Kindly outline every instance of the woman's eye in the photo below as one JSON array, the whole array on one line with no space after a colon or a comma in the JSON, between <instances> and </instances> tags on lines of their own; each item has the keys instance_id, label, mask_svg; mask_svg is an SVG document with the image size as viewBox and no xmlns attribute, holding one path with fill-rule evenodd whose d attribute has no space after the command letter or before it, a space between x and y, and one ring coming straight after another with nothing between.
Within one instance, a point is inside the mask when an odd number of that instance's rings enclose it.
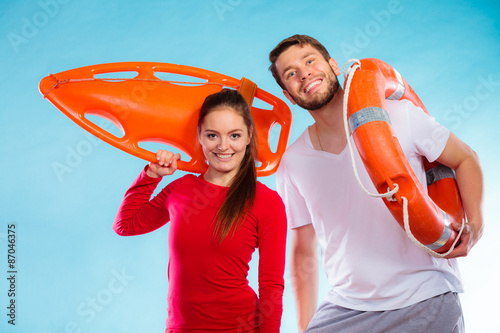
<instances>
[{"instance_id":1,"label":"woman's eye","mask_svg":"<svg viewBox=\"0 0 500 333\"><path fill-rule=\"evenodd\" d=\"M238 134L235 133L230 136L234 139L240 138L239 137L242 135Z\"/></svg>"},{"instance_id":2,"label":"woman's eye","mask_svg":"<svg viewBox=\"0 0 500 333\"><path fill-rule=\"evenodd\" d=\"M210 133L211 134L207 134L207 136L209 139L213 139L216 138L216 134Z\"/></svg>"}]
</instances>

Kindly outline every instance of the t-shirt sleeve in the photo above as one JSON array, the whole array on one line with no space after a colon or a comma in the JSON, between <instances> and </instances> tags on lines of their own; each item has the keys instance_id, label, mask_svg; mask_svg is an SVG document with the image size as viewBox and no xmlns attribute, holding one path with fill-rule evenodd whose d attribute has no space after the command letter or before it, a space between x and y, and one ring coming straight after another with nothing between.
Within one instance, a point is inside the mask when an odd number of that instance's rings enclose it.
<instances>
[{"instance_id":1,"label":"t-shirt sleeve","mask_svg":"<svg viewBox=\"0 0 500 333\"><path fill-rule=\"evenodd\" d=\"M118 234L122 236L128 236L144 234L155 230L166 224L169 220L169 214L165 204L169 189L167 187L160 192L154 199L150 200L151 196L162 178L153 178L148 176L146 172L147 165L138 177L127 191L117 213L113 226L113 230Z\"/></svg>"},{"instance_id":2,"label":"t-shirt sleeve","mask_svg":"<svg viewBox=\"0 0 500 333\"><path fill-rule=\"evenodd\" d=\"M265 205L261 212L258 230L259 241L259 311L261 324L260 329L260 333L276 333L280 331L280 327L283 308L282 301L284 286L284 276L286 245L286 233L287 233L285 208L281 199L275 191L268 190L266 197Z\"/></svg>"},{"instance_id":3,"label":"t-shirt sleeve","mask_svg":"<svg viewBox=\"0 0 500 333\"><path fill-rule=\"evenodd\" d=\"M300 193L296 185L292 180L285 162L283 160L277 171L276 176L277 191L282 199L286 208L287 219L288 227L291 229L300 227L312 223L311 217L304 197Z\"/></svg>"},{"instance_id":4,"label":"t-shirt sleeve","mask_svg":"<svg viewBox=\"0 0 500 333\"><path fill-rule=\"evenodd\" d=\"M445 127L438 123L435 118L427 114L420 108L414 105L410 102L408 102L409 112L409 119L412 130L412 136L418 153L426 157L428 161L433 162L440 156L444 149L450 135L450 131Z\"/></svg>"}]
</instances>

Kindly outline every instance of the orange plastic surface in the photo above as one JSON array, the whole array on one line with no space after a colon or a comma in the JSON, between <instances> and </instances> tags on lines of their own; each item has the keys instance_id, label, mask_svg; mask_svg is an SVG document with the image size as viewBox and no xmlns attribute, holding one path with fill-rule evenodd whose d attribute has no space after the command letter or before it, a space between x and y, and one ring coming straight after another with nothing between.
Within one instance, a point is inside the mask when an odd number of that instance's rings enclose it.
<instances>
[{"instance_id":1,"label":"orange plastic surface","mask_svg":"<svg viewBox=\"0 0 500 333\"><path fill-rule=\"evenodd\" d=\"M452 223L464 221L465 215L457 185L455 179L442 179L428 186L428 195L415 175L404 154L397 138L391 125L384 121L372 121L358 127L352 135L357 148L370 177L379 193L384 193L398 184L400 190L395 194L396 202L383 200L399 224L404 228L402 195L408 199L408 210L412 234L424 245L432 244L439 239L445 227L442 210L447 213ZM385 62L371 58L361 60L361 69L356 70L352 79L348 99L348 117L358 111L368 107L380 107L387 111L385 100L397 90L398 80L394 69ZM403 79L405 91L400 99L408 99L428 113L422 102L407 82ZM457 235L452 229L452 233L445 245L435 251L439 252L446 252L452 245ZM425 170L439 164L425 162Z\"/></svg>"},{"instance_id":2,"label":"orange plastic surface","mask_svg":"<svg viewBox=\"0 0 500 333\"><path fill-rule=\"evenodd\" d=\"M128 153L148 161L156 162L155 153L140 147L140 142L155 142L167 144L178 149L190 157L190 161L179 161L178 166L181 170L202 174L208 167L197 139L197 122L199 110L206 96L228 87L240 90L249 103L258 134L259 150L257 171L259 176L266 176L275 172L287 146L292 118L289 108L282 100L257 87L253 82L244 78L240 80L211 71L188 66L163 63L141 62L122 62L96 65L78 68L50 75L41 80L39 88L42 95L67 116L84 129L108 143ZM124 135L119 137L100 127L85 116L95 115L106 119L118 127ZM159 73L179 74L191 78L197 82L182 82L159 79ZM276 151L272 151L269 141L270 131L275 124L281 125ZM269 105L269 110L253 106L254 97ZM123 72L133 74L126 78L116 78Z\"/></svg>"}]
</instances>

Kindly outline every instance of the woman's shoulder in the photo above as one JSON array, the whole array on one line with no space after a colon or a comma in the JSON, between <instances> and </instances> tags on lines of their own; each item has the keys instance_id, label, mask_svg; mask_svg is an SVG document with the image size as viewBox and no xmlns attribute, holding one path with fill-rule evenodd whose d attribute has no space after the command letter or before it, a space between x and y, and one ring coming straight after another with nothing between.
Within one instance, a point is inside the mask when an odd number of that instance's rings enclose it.
<instances>
[{"instance_id":1,"label":"woman's shoulder","mask_svg":"<svg viewBox=\"0 0 500 333\"><path fill-rule=\"evenodd\" d=\"M258 219L259 223L265 223L264 225L271 228L278 227L286 229L286 214L284 204L278 193L274 190L259 182L257 182L257 188L253 212L254 216Z\"/></svg>"},{"instance_id":2,"label":"woman's shoulder","mask_svg":"<svg viewBox=\"0 0 500 333\"><path fill-rule=\"evenodd\" d=\"M268 186L261 182L257 180L256 185L256 189L257 193L260 193L272 195L275 193L277 194L276 191L268 187Z\"/></svg>"},{"instance_id":3,"label":"woman's shoulder","mask_svg":"<svg viewBox=\"0 0 500 333\"><path fill-rule=\"evenodd\" d=\"M283 204L281 198L277 192L259 181L257 181L256 194L256 202L258 201L263 203L267 205L274 204Z\"/></svg>"},{"instance_id":4,"label":"woman's shoulder","mask_svg":"<svg viewBox=\"0 0 500 333\"><path fill-rule=\"evenodd\" d=\"M166 187L172 189L180 187L190 187L195 186L195 184L199 182L197 177L195 175L191 174L186 174L170 182Z\"/></svg>"}]
</instances>

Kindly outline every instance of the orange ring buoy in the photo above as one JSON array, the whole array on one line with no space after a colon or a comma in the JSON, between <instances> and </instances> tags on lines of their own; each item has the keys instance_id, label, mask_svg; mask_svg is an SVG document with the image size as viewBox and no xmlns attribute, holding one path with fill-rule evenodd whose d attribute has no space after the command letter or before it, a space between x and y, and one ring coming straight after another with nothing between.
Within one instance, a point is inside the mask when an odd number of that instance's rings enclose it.
<instances>
[{"instance_id":1,"label":"orange ring buoy","mask_svg":"<svg viewBox=\"0 0 500 333\"><path fill-rule=\"evenodd\" d=\"M379 193L384 193L398 185L399 189L394 195L395 201L390 201L384 198L384 202L398 223L404 228L403 213L403 196L408 200L409 227L415 238L430 250L440 253L448 251L456 240L457 234L449 225L454 222L464 223L465 215L453 170L436 162L432 163L425 161L424 165L427 176L428 194L416 177L404 154L390 122L386 109L386 99L398 100L407 99L429 114L417 95L402 76L389 65L378 59L368 58L360 61L362 67L353 74L348 98L347 111L351 133L361 158L374 185Z\"/></svg>"},{"instance_id":2,"label":"orange ring buoy","mask_svg":"<svg viewBox=\"0 0 500 333\"><path fill-rule=\"evenodd\" d=\"M82 67L50 75L41 80L39 88L43 96L81 127L106 142L126 152L148 161L156 162L155 153L138 146L142 142L156 142L168 144L187 154L192 160L178 162L178 169L196 173L203 173L207 168L204 155L197 139L197 125L198 113L205 97L226 87L238 89L246 99L251 109L258 135L259 148L257 172L258 176L266 176L275 172L288 143L292 117L289 108L282 100L259 88L251 81L244 78L240 80L218 73L194 67L164 63L142 62L121 62ZM124 136L118 137L87 119L85 115L95 115L108 120L120 129ZM161 72L185 75L198 79L204 82L175 82L160 79L156 74ZM272 151L269 141L271 128L278 123L281 127L276 152ZM263 109L252 105L254 97L268 104L270 109ZM112 78L122 72L133 73L133 78Z\"/></svg>"}]
</instances>

